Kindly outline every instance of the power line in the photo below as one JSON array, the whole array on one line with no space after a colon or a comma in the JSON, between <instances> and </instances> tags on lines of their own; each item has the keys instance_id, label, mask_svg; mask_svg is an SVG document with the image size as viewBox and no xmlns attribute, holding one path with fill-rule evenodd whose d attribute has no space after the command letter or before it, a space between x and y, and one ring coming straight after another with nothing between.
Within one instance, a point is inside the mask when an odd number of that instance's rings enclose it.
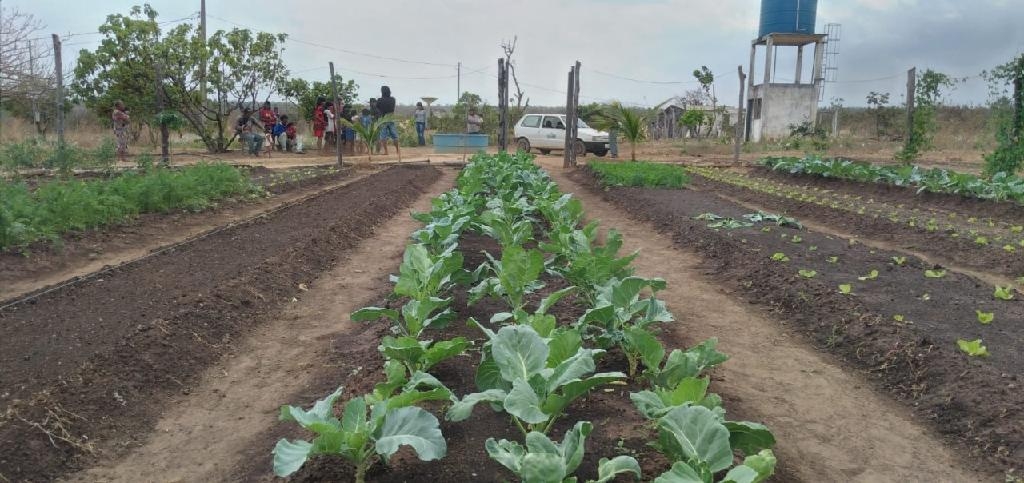
<instances>
[{"instance_id":1,"label":"power line","mask_svg":"<svg viewBox=\"0 0 1024 483\"><path fill-rule=\"evenodd\" d=\"M639 83L649 84L666 85L695 84L699 81L662 81L642 80L596 70L589 70L593 73L613 78Z\"/></svg>"},{"instance_id":2,"label":"power line","mask_svg":"<svg viewBox=\"0 0 1024 483\"><path fill-rule=\"evenodd\" d=\"M419 61L360 52L304 40L288 35L287 40L302 44L359 56L402 63L455 68L457 64L423 61ZM254 30L260 30L245 25L208 14L208 17L239 27Z\"/></svg>"}]
</instances>

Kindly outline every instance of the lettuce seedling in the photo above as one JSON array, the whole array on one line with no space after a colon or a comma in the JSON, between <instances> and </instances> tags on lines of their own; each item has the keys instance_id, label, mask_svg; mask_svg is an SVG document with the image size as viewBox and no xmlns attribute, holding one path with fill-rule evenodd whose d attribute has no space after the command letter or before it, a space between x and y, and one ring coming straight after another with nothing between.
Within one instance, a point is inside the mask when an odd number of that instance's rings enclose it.
<instances>
[{"instance_id":1,"label":"lettuce seedling","mask_svg":"<svg viewBox=\"0 0 1024 483\"><path fill-rule=\"evenodd\" d=\"M838 287L840 293L843 294L851 294L852 292L852 285L850 284L839 284Z\"/></svg>"},{"instance_id":2,"label":"lettuce seedling","mask_svg":"<svg viewBox=\"0 0 1024 483\"><path fill-rule=\"evenodd\" d=\"M804 277L805 278L813 278L817 276L817 272L815 270L809 269L800 269L798 272L800 276Z\"/></svg>"},{"instance_id":3,"label":"lettuce seedling","mask_svg":"<svg viewBox=\"0 0 1024 483\"><path fill-rule=\"evenodd\" d=\"M977 339L972 341L968 341L963 339L958 339L957 344L959 349L965 353L973 357L986 357L990 355L986 346L982 345L982 339Z\"/></svg>"},{"instance_id":4,"label":"lettuce seedling","mask_svg":"<svg viewBox=\"0 0 1024 483\"><path fill-rule=\"evenodd\" d=\"M1001 287L1003 286L996 286L994 292L993 296L998 299L1003 300L1012 300L1014 297L1014 288L1011 286Z\"/></svg>"},{"instance_id":5,"label":"lettuce seedling","mask_svg":"<svg viewBox=\"0 0 1024 483\"><path fill-rule=\"evenodd\" d=\"M347 402L340 420L334 416L333 406L342 393L342 388L316 402L309 411L299 407L286 405L281 408L280 421L292 421L317 435L312 441L280 439L273 449L273 466L276 476L285 477L297 471L312 455L338 455L356 465L355 478L356 483L364 483L367 470L378 460L388 461L400 446L410 446L422 461L436 460L445 456L447 447L436 417L419 407L393 403L389 398L372 402L373 398L357 397Z\"/></svg>"},{"instance_id":6,"label":"lettuce seedling","mask_svg":"<svg viewBox=\"0 0 1024 483\"><path fill-rule=\"evenodd\" d=\"M872 269L868 274L864 276L858 277L858 280L863 281L872 280L877 278L879 274L878 270L874 269Z\"/></svg>"},{"instance_id":7,"label":"lettuce seedling","mask_svg":"<svg viewBox=\"0 0 1024 483\"><path fill-rule=\"evenodd\" d=\"M994 312L983 312L980 310L976 310L976 314L978 322L984 325L991 324L994 320Z\"/></svg>"},{"instance_id":8,"label":"lettuce seedling","mask_svg":"<svg viewBox=\"0 0 1024 483\"><path fill-rule=\"evenodd\" d=\"M513 472L524 483L575 483L578 478L571 476L579 466L584 456L586 438L592 430L592 423L584 421L576 423L573 428L566 432L561 444L551 441L545 434L538 432L527 433L525 447L514 441L489 439L485 442L485 447L490 457ZM612 459L602 458L598 465L598 480L588 480L588 483L603 483L613 481L618 474L633 473L636 478L641 478L641 471L637 460L630 456L619 456Z\"/></svg>"},{"instance_id":9,"label":"lettuce seedling","mask_svg":"<svg viewBox=\"0 0 1024 483\"><path fill-rule=\"evenodd\" d=\"M777 252L772 255L771 260L781 262L789 262L790 258L783 253L781 252Z\"/></svg>"},{"instance_id":10,"label":"lettuce seedling","mask_svg":"<svg viewBox=\"0 0 1024 483\"><path fill-rule=\"evenodd\" d=\"M891 259L894 265L899 266L903 266L906 264L907 258L908 257L902 256L892 256Z\"/></svg>"},{"instance_id":11,"label":"lettuce seedling","mask_svg":"<svg viewBox=\"0 0 1024 483\"><path fill-rule=\"evenodd\" d=\"M834 264L838 262L839 258L836 256L831 256L826 259L827 263Z\"/></svg>"},{"instance_id":12,"label":"lettuce seedling","mask_svg":"<svg viewBox=\"0 0 1024 483\"><path fill-rule=\"evenodd\" d=\"M946 275L947 271L944 269L929 269L925 271L925 277L930 278L942 278Z\"/></svg>"}]
</instances>

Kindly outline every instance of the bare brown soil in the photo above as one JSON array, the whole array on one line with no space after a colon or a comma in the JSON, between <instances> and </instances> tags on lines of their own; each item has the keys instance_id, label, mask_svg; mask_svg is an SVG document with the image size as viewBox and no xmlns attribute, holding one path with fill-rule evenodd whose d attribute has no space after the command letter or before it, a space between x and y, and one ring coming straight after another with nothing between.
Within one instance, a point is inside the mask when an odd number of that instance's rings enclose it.
<instances>
[{"instance_id":1,"label":"bare brown soil","mask_svg":"<svg viewBox=\"0 0 1024 483\"><path fill-rule=\"evenodd\" d=\"M684 250L694 250L706 260L703 266L716 282L730 288L735 296L760 306L786 321L788 327L810 338L821 350L834 353L860 369L877 385L908 404L917 417L955 444L969 449L971 455L1003 471L1018 467L1024 456L1024 402L1020 388L1024 365L1019 349L1024 343L1024 330L1013 321L1024 320L1024 310L1019 302L993 301L990 286L952 271L943 279L925 279L923 262L911 259L905 266L893 266L891 257L901 254L874 249L813 231L774 228L767 234L761 226L732 230L717 230L692 217L707 212L738 218L749 210L704 191L686 190L603 189L582 172L572 177L639 219L651 223ZM992 355L985 359L970 358L957 350L956 339L983 338ZM876 424L846 413L833 420L838 424L865 427ZM997 322L985 327L977 323L974 310L995 311ZM852 283L854 296L838 294L837 284ZM782 251L792 260L787 263L771 261L772 254ZM883 446L878 449L891 456L908 448ZM797 274L798 269L814 269L818 275L807 279ZM874 269L880 271L876 280L858 281ZM713 188L734 194L736 189L717 185ZM705 316L715 318L715 309L706 309ZM827 263L830 256L838 256L838 264ZM803 238L798 244L792 241L793 234ZM903 323L892 319L895 314L903 317ZM926 460L913 463L919 466L928 464ZM934 440L924 445L941 446Z\"/></svg>"},{"instance_id":2,"label":"bare brown soil","mask_svg":"<svg viewBox=\"0 0 1024 483\"><path fill-rule=\"evenodd\" d=\"M0 474L14 481L47 480L89 464L95 454L116 453L143 440L173 394L188 394L200 371L234 348L240 337L270 318L302 292L299 284L306 284L337 263L341 253L371 235L376 223L403 210L440 176L438 170L427 167L403 167L390 169L340 189L125 266L93 279L58 290L0 311L5 337L0 340L0 405Z\"/></svg>"}]
</instances>

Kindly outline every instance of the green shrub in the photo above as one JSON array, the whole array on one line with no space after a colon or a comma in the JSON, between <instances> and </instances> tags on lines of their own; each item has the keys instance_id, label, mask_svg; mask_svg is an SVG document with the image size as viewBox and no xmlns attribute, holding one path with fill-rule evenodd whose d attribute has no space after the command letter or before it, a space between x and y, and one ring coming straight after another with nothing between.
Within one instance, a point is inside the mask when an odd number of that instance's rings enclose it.
<instances>
[{"instance_id":1,"label":"green shrub","mask_svg":"<svg viewBox=\"0 0 1024 483\"><path fill-rule=\"evenodd\" d=\"M0 148L0 171L14 172L24 169L53 169L69 174L73 169L94 168L108 169L113 167L116 156L116 146L113 140L105 138L100 145L91 150L70 144L65 144L59 147L56 142L48 142L38 138L7 144Z\"/></svg>"},{"instance_id":2,"label":"green shrub","mask_svg":"<svg viewBox=\"0 0 1024 483\"><path fill-rule=\"evenodd\" d=\"M651 187L666 188L682 188L691 181L683 166L648 162L592 162L587 164L598 177L603 185L608 186Z\"/></svg>"},{"instance_id":3,"label":"green shrub","mask_svg":"<svg viewBox=\"0 0 1024 483\"><path fill-rule=\"evenodd\" d=\"M258 190L241 171L229 165L217 163L196 165L178 170L154 169L141 173L128 173L112 179L82 181L74 180L63 180L44 183L32 192L24 183L6 182L0 184L0 250L25 245L41 239L55 240L68 231L89 229L126 221L139 213L171 211L177 209L196 211L209 207L215 201L232 195L254 193Z\"/></svg>"}]
</instances>

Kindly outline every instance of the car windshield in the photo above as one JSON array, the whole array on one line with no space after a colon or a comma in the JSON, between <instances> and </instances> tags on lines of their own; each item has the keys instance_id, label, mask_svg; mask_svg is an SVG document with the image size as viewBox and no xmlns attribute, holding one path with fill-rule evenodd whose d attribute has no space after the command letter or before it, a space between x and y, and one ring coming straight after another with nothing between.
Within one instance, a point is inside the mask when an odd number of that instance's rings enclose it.
<instances>
[{"instance_id":1,"label":"car windshield","mask_svg":"<svg viewBox=\"0 0 1024 483\"><path fill-rule=\"evenodd\" d=\"M591 127L583 120L578 118L578 128L582 128L586 129ZM564 121L565 117L566 116L560 116Z\"/></svg>"}]
</instances>

